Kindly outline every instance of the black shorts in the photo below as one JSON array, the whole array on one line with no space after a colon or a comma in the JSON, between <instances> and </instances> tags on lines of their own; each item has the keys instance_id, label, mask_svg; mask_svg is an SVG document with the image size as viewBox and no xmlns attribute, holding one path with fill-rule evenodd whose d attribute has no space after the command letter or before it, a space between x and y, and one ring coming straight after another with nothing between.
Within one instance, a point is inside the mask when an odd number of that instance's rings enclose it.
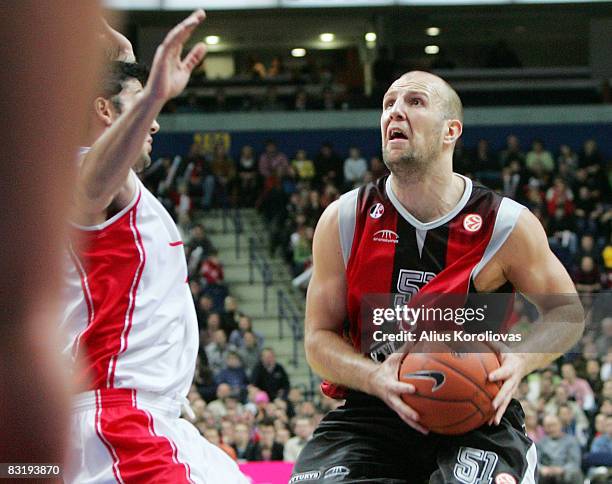
<instances>
[{"instance_id":1,"label":"black shorts","mask_svg":"<svg viewBox=\"0 0 612 484\"><path fill-rule=\"evenodd\" d=\"M425 483L496 484L536 483L536 447L524 432L524 415L519 403L513 399L498 426L485 425L461 436L445 436L433 433L426 436L414 430L406 424L381 400L362 393L352 392L343 406L326 415L310 440L300 454L295 466L290 483L304 482L308 484L319 482L325 484L333 482L352 483L421 484Z\"/></svg>"}]
</instances>

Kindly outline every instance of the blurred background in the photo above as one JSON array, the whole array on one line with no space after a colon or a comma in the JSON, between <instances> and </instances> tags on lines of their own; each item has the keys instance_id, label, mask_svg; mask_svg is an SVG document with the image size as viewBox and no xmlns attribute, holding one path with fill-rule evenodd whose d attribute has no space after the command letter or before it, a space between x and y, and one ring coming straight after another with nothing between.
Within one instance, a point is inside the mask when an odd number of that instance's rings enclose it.
<instances>
[{"instance_id":1,"label":"blurred background","mask_svg":"<svg viewBox=\"0 0 612 484\"><path fill-rule=\"evenodd\" d=\"M464 134L454 154L455 170L523 203L540 219L548 234L551 247L571 275L588 311L588 327L582 342L550 368L528 376L517 395L527 414L527 432L540 445L540 467L569 464L566 482L607 482L612 461L612 244L611 240L612 146L612 2L332 0L230 0L203 2L184 0L107 0L106 5L122 14L122 31L132 40L138 60L149 63L166 32L192 8L205 8L209 17L192 39L208 43L209 54L183 94L165 106L154 143L154 162L142 178L173 215L185 239L191 287L198 311L201 345L197 376L190 396L201 432L242 462L293 461L324 414L339 404L320 395L317 378L307 366L302 348L304 296L311 263L313 230L322 211L341 194L387 173L380 154L380 103L391 81L412 69L432 70L455 86L466 107ZM527 305L518 302L513 316L517 329L537 317ZM269 483L274 469L265 469ZM557 452L562 438L564 454Z\"/></svg>"}]
</instances>

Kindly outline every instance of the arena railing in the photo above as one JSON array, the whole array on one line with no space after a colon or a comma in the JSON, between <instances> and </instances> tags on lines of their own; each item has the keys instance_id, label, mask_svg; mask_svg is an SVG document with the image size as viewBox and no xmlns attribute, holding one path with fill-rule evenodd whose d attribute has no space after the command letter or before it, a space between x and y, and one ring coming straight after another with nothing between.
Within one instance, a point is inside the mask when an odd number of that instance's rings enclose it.
<instances>
[{"instance_id":1,"label":"arena railing","mask_svg":"<svg viewBox=\"0 0 612 484\"><path fill-rule=\"evenodd\" d=\"M264 256L260 252L257 248L257 243L254 237L250 236L249 239L249 280L250 284L253 284L255 280L255 270L257 269L261 277L262 283L263 308L265 313L267 312L268 304L268 291L273 282L273 278L272 271L268 262Z\"/></svg>"},{"instance_id":2,"label":"arena railing","mask_svg":"<svg viewBox=\"0 0 612 484\"><path fill-rule=\"evenodd\" d=\"M241 236L244 232L241 211L237 208L226 206L222 208L222 230L225 235L229 232L229 222L232 222L235 239L235 255L238 260L241 256Z\"/></svg>"},{"instance_id":3,"label":"arena railing","mask_svg":"<svg viewBox=\"0 0 612 484\"><path fill-rule=\"evenodd\" d=\"M297 368L299 363L298 354L298 344L303 341L303 331L302 318L301 314L290 297L286 293L284 290L280 289L277 292L278 306L279 339L284 339L284 328L286 324L291 332L293 347L293 351L290 363Z\"/></svg>"}]
</instances>

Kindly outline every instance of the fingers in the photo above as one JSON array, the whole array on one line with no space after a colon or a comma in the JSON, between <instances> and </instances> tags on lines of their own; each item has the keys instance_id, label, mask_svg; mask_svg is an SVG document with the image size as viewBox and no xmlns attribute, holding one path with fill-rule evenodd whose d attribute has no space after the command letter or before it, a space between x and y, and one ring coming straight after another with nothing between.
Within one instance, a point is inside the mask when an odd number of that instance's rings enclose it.
<instances>
[{"instance_id":1,"label":"fingers","mask_svg":"<svg viewBox=\"0 0 612 484\"><path fill-rule=\"evenodd\" d=\"M163 42L168 47L174 47L183 44L188 39L195 29L206 17L204 10L199 9L194 12L170 31Z\"/></svg>"},{"instance_id":2,"label":"fingers","mask_svg":"<svg viewBox=\"0 0 612 484\"><path fill-rule=\"evenodd\" d=\"M430 433L427 429L418 423L419 416L417 412L404 402L401 398L396 395L389 395L389 405L398 415L401 419L411 427L420 432L424 434Z\"/></svg>"},{"instance_id":3,"label":"fingers","mask_svg":"<svg viewBox=\"0 0 612 484\"><path fill-rule=\"evenodd\" d=\"M183 61L183 66L191 72L203 59L205 57L207 50L206 44L200 42L195 45L187 55Z\"/></svg>"},{"instance_id":4,"label":"fingers","mask_svg":"<svg viewBox=\"0 0 612 484\"><path fill-rule=\"evenodd\" d=\"M513 373L513 369L508 366L502 366L489 374L489 380L493 382L502 380L506 380L512 377Z\"/></svg>"}]
</instances>

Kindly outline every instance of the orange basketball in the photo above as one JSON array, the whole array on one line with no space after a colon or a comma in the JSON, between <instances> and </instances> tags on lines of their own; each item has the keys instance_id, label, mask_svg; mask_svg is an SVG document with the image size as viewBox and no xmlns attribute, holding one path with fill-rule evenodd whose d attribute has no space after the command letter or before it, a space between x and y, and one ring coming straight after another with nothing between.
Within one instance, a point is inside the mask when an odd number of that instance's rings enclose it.
<instances>
[{"instance_id":1,"label":"orange basketball","mask_svg":"<svg viewBox=\"0 0 612 484\"><path fill-rule=\"evenodd\" d=\"M463 434L484 424L494 415L492 403L502 383L488 381L488 374L500 366L498 358L491 348L482 342L458 343L424 342L416 345L405 355L400 364L398 380L414 385L417 391L413 394L404 394L402 399L420 415L419 423L433 432L449 435Z\"/></svg>"}]
</instances>

